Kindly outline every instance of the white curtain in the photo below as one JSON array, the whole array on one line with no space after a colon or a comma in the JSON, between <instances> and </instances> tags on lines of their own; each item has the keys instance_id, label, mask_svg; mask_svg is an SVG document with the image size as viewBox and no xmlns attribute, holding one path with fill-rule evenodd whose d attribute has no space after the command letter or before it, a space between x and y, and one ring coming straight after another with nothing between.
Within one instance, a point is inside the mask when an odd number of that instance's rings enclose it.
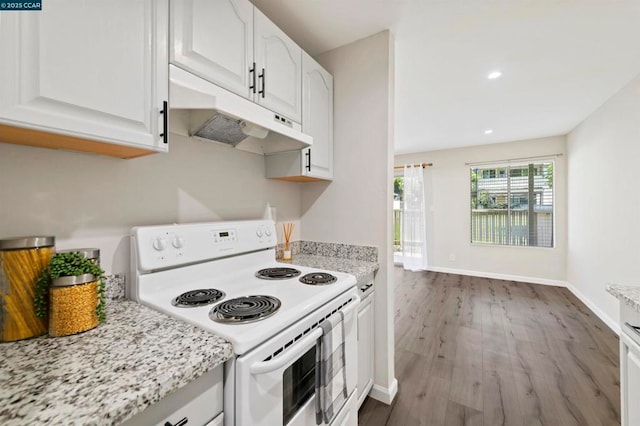
<instances>
[{"instance_id":1,"label":"white curtain","mask_svg":"<svg viewBox=\"0 0 640 426\"><path fill-rule=\"evenodd\" d=\"M414 271L427 269L427 257L426 222L424 173L422 167L405 166L404 171L404 197L402 223L402 238L403 260L404 269Z\"/></svg>"}]
</instances>

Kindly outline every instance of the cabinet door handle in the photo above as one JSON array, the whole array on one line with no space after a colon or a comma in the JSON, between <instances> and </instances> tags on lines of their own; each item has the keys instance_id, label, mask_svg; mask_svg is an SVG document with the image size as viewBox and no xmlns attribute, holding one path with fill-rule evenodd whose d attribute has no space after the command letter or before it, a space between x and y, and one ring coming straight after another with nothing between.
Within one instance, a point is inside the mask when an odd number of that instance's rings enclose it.
<instances>
[{"instance_id":1,"label":"cabinet door handle","mask_svg":"<svg viewBox=\"0 0 640 426\"><path fill-rule=\"evenodd\" d=\"M306 166L305 167L308 172L311 172L311 149L308 149L305 155L307 158Z\"/></svg>"},{"instance_id":2,"label":"cabinet door handle","mask_svg":"<svg viewBox=\"0 0 640 426\"><path fill-rule=\"evenodd\" d=\"M266 83L265 70L266 69L262 68L262 73L257 77L262 80L262 89L257 93L261 94L261 98L265 98Z\"/></svg>"},{"instance_id":3,"label":"cabinet door handle","mask_svg":"<svg viewBox=\"0 0 640 426\"><path fill-rule=\"evenodd\" d=\"M249 88L255 95L256 91L256 71L255 67L256 65L254 61L253 64L252 68L250 68L249 72L251 75L252 82Z\"/></svg>"},{"instance_id":4,"label":"cabinet door handle","mask_svg":"<svg viewBox=\"0 0 640 426\"><path fill-rule=\"evenodd\" d=\"M367 292L366 291L373 286L373 283L369 283L365 285L361 288L362 293L363 292Z\"/></svg>"},{"instance_id":5,"label":"cabinet door handle","mask_svg":"<svg viewBox=\"0 0 640 426\"><path fill-rule=\"evenodd\" d=\"M163 126L163 132L158 135L163 138L163 142L164 144L168 144L168 133L167 129L168 125L168 103L167 101L163 101L163 109L159 112L162 116Z\"/></svg>"},{"instance_id":6,"label":"cabinet door handle","mask_svg":"<svg viewBox=\"0 0 640 426\"><path fill-rule=\"evenodd\" d=\"M164 426L183 426L187 424L188 423L188 419L189 418L185 417L183 418L174 424L170 423L172 422L167 421Z\"/></svg>"},{"instance_id":7,"label":"cabinet door handle","mask_svg":"<svg viewBox=\"0 0 640 426\"><path fill-rule=\"evenodd\" d=\"M630 323L626 322L625 321L625 326L626 326L633 331L636 335L640 336L640 327L631 325Z\"/></svg>"}]
</instances>

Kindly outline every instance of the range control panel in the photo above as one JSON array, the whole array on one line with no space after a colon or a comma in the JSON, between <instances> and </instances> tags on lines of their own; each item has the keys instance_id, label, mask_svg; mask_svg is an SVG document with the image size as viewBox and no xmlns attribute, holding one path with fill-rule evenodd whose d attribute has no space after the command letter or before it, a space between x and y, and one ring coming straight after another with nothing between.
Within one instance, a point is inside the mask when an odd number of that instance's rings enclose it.
<instances>
[{"instance_id":1,"label":"range control panel","mask_svg":"<svg viewBox=\"0 0 640 426\"><path fill-rule=\"evenodd\" d=\"M269 248L275 247L277 243L274 221L260 220L258 221L218 222L141 227L132 228L131 239L133 260L140 271L149 271L219 258Z\"/></svg>"},{"instance_id":2,"label":"range control panel","mask_svg":"<svg viewBox=\"0 0 640 426\"><path fill-rule=\"evenodd\" d=\"M214 243L231 243L236 241L236 234L235 230L221 230L219 231L217 230L213 232Z\"/></svg>"}]
</instances>

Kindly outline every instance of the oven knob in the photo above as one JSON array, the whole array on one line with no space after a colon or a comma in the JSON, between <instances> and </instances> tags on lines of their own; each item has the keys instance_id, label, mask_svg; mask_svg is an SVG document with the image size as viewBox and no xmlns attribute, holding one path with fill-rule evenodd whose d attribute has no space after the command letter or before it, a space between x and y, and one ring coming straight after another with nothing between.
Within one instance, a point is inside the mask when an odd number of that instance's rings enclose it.
<instances>
[{"instance_id":1,"label":"oven knob","mask_svg":"<svg viewBox=\"0 0 640 426\"><path fill-rule=\"evenodd\" d=\"M256 234L260 239L263 235L262 229L259 228L256 230Z\"/></svg>"},{"instance_id":2,"label":"oven knob","mask_svg":"<svg viewBox=\"0 0 640 426\"><path fill-rule=\"evenodd\" d=\"M184 247L184 239L181 237L177 236L172 240L172 244L174 248L179 249Z\"/></svg>"},{"instance_id":3,"label":"oven knob","mask_svg":"<svg viewBox=\"0 0 640 426\"><path fill-rule=\"evenodd\" d=\"M153 243L153 248L158 251L163 251L167 246L167 242L165 238L159 237L155 239Z\"/></svg>"},{"instance_id":4,"label":"oven knob","mask_svg":"<svg viewBox=\"0 0 640 426\"><path fill-rule=\"evenodd\" d=\"M266 228L265 231L266 236L269 237L271 236L271 232L270 228Z\"/></svg>"}]
</instances>

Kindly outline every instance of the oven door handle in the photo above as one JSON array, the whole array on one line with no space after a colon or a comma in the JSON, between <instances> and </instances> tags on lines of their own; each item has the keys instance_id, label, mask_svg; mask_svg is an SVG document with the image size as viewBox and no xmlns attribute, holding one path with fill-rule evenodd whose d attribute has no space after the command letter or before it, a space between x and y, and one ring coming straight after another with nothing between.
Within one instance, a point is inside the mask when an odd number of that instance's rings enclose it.
<instances>
[{"instance_id":1,"label":"oven door handle","mask_svg":"<svg viewBox=\"0 0 640 426\"><path fill-rule=\"evenodd\" d=\"M302 355L301 351L296 349L299 347L304 347L315 341L321 337L323 333L322 328L319 326L306 336L300 340L293 346L289 347L284 353L274 359L253 364L250 368L251 373L255 375L269 373L282 367L296 358ZM358 298L344 307L342 309L345 319L350 313L354 309L359 305L360 300Z\"/></svg>"},{"instance_id":2,"label":"oven door handle","mask_svg":"<svg viewBox=\"0 0 640 426\"><path fill-rule=\"evenodd\" d=\"M251 373L255 375L268 373L272 371L277 370L301 355L301 354L296 348L301 346L303 347L316 340L322 336L322 328L318 327L305 337L299 341L296 345L291 347L283 354L270 361L259 362L252 365L250 369Z\"/></svg>"}]
</instances>

